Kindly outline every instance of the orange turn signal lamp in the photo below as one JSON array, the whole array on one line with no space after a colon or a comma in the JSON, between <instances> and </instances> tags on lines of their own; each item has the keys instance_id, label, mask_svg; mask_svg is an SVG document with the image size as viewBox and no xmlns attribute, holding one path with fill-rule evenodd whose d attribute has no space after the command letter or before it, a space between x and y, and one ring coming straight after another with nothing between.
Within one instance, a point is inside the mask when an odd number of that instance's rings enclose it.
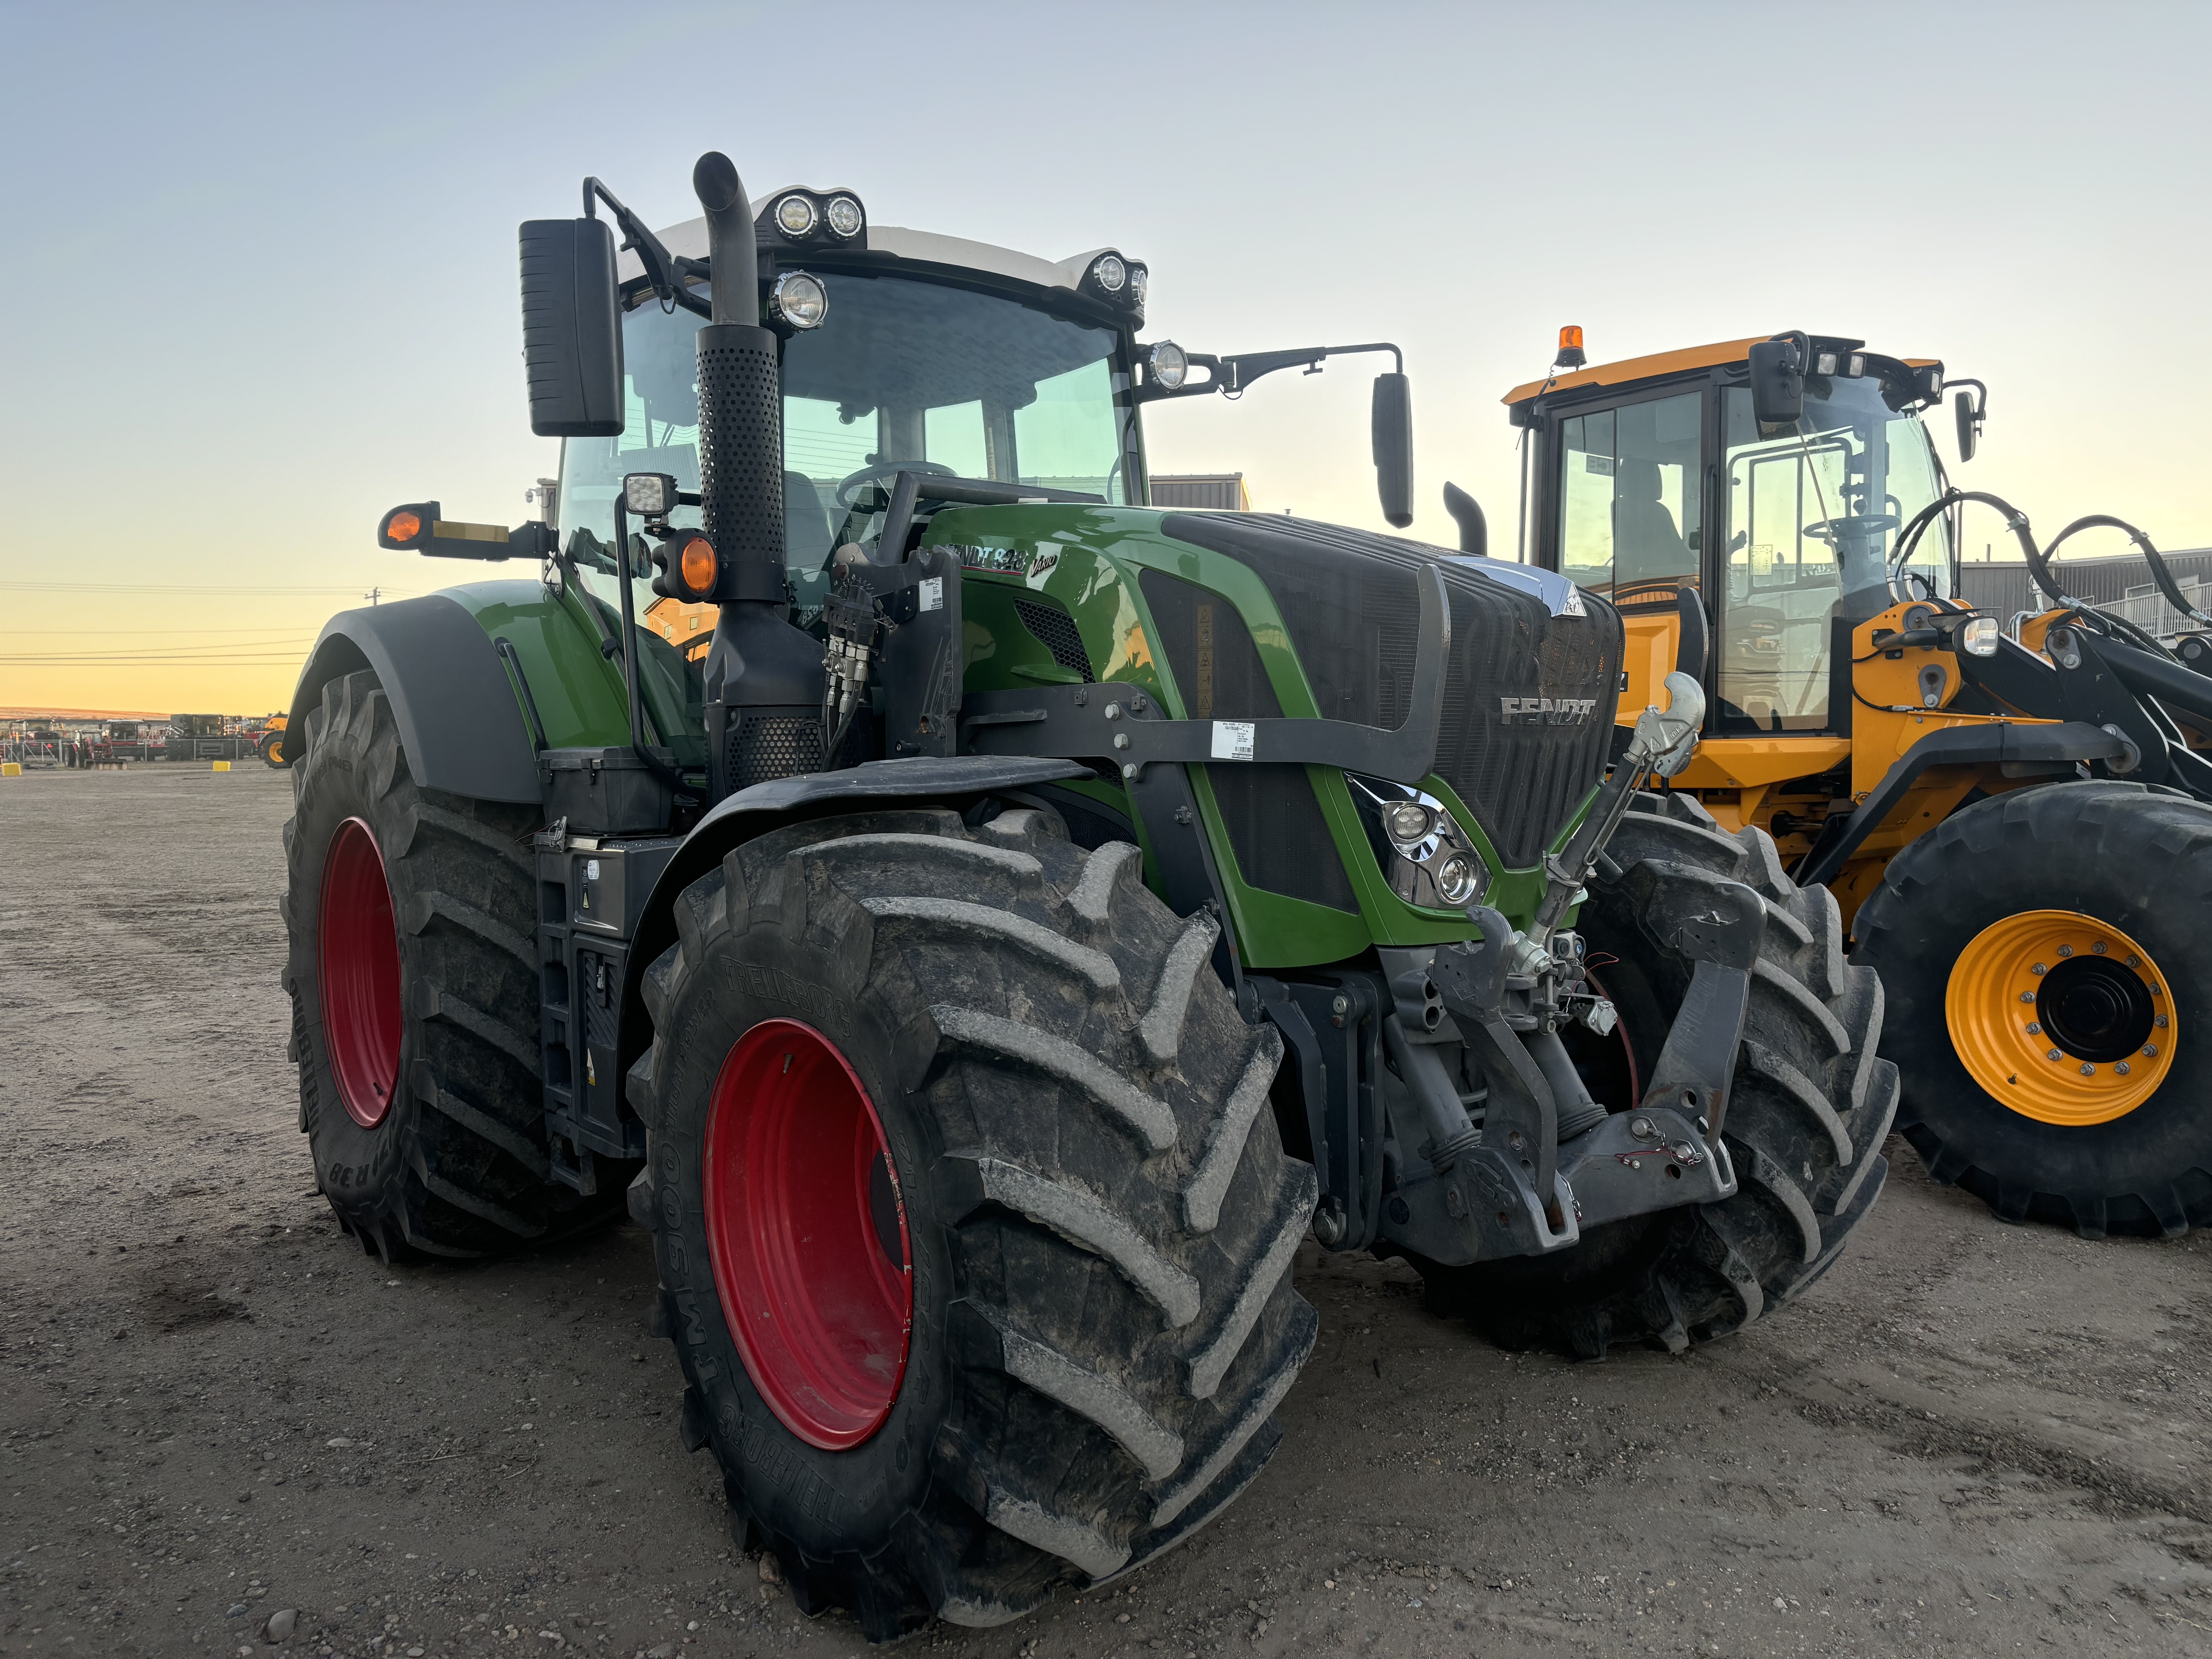
<instances>
[{"instance_id":1,"label":"orange turn signal lamp","mask_svg":"<svg viewBox=\"0 0 2212 1659\"><path fill-rule=\"evenodd\" d=\"M719 558L710 541L697 531L680 531L652 553L653 561L664 573L653 579L653 591L665 597L694 603L707 601L715 591L720 573Z\"/></svg>"},{"instance_id":2,"label":"orange turn signal lamp","mask_svg":"<svg viewBox=\"0 0 2212 1659\"><path fill-rule=\"evenodd\" d=\"M517 556L550 556L554 550L551 527L534 522L514 530L501 525L488 525L445 520L439 501L408 503L386 511L379 522L376 542L382 550L418 552L428 556L502 562Z\"/></svg>"}]
</instances>

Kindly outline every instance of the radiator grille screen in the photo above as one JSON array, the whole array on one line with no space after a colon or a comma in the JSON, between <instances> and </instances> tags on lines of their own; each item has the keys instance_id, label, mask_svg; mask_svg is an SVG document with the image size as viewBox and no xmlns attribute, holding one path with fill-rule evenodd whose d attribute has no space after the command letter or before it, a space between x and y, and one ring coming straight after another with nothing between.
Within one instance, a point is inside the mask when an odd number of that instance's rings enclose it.
<instances>
[{"instance_id":1,"label":"radiator grille screen","mask_svg":"<svg viewBox=\"0 0 2212 1659\"><path fill-rule=\"evenodd\" d=\"M1304 767L1222 764L1205 767L1243 879L1254 887L1356 913L1358 902ZM1145 570L1139 581L1188 717L1203 720L1279 719L1281 708L1241 617L1227 599L1159 571Z\"/></svg>"},{"instance_id":2,"label":"radiator grille screen","mask_svg":"<svg viewBox=\"0 0 2212 1659\"><path fill-rule=\"evenodd\" d=\"M1261 576L1276 601L1323 716L1387 728L1402 724L1409 705L1418 639L1417 570L1439 557L1453 620L1437 771L1469 807L1501 854L1515 868L1534 864L1583 794L1602 778L1621 658L1619 616L1601 600L1585 594L1586 617L1553 617L1536 596L1488 580L1438 550L1401 539L1268 514L1167 515L1164 534L1236 557ZM1590 715L1572 725L1523 724L1505 720L1501 700L1534 696L1595 700Z\"/></svg>"}]
</instances>

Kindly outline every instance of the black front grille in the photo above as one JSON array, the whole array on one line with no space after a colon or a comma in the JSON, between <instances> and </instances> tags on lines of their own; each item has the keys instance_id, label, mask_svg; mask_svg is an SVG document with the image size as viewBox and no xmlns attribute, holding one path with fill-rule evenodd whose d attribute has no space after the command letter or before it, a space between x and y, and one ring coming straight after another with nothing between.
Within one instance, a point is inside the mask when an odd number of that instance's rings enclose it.
<instances>
[{"instance_id":1,"label":"black front grille","mask_svg":"<svg viewBox=\"0 0 2212 1659\"><path fill-rule=\"evenodd\" d=\"M1358 901L1304 768L1248 764L1219 764L1205 767L1243 878L1250 885L1356 913ZM1158 570L1142 571L1139 581L1188 718L1205 720L1279 719L1281 707L1242 618L1228 599Z\"/></svg>"},{"instance_id":2,"label":"black front grille","mask_svg":"<svg viewBox=\"0 0 2212 1659\"><path fill-rule=\"evenodd\" d=\"M1453 623L1437 771L1468 805L1502 857L1515 868L1534 864L1583 793L1602 777L1623 646L1618 614L1595 596L1584 595L1585 617L1554 617L1537 596L1491 580L1447 556L1442 565ZM1262 578L1281 613L1322 716L1391 729L1402 724L1410 704L1419 613L1415 573L1445 551L1399 538L1265 514L1167 515L1164 533L1238 559ZM1506 719L1503 699L1593 699L1593 710L1572 725L1547 725Z\"/></svg>"},{"instance_id":3,"label":"black front grille","mask_svg":"<svg viewBox=\"0 0 2212 1659\"><path fill-rule=\"evenodd\" d=\"M1084 684L1094 683L1096 676L1074 619L1065 611L1023 599L1013 601L1017 617L1026 629L1045 646L1057 665L1079 674Z\"/></svg>"}]
</instances>

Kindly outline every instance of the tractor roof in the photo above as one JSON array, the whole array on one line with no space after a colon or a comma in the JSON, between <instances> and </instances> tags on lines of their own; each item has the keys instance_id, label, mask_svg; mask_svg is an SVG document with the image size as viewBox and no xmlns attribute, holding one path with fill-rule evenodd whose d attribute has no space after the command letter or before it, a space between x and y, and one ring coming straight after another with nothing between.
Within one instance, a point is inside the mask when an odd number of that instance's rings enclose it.
<instances>
[{"instance_id":1,"label":"tractor roof","mask_svg":"<svg viewBox=\"0 0 2212 1659\"><path fill-rule=\"evenodd\" d=\"M1000 246L938 234L869 222L866 228L866 249L871 254L889 255L895 260L980 272L1045 289L1059 289L1073 295L1092 261L1107 248L1096 249L1055 262ZM701 216L657 232L672 255L704 259L708 252L706 221ZM644 274L636 253L623 252L618 260L618 279L626 282ZM755 198L761 204L771 203L785 192L780 189Z\"/></svg>"},{"instance_id":2,"label":"tractor roof","mask_svg":"<svg viewBox=\"0 0 2212 1659\"><path fill-rule=\"evenodd\" d=\"M1747 362L1750 347L1774 336L1759 336L1675 349L1560 373L1516 386L1501 400L1510 406L1523 403L1546 393L1580 388L1618 386L1736 362ZM1927 359L1903 359L1906 367L1917 368L1937 361Z\"/></svg>"}]
</instances>

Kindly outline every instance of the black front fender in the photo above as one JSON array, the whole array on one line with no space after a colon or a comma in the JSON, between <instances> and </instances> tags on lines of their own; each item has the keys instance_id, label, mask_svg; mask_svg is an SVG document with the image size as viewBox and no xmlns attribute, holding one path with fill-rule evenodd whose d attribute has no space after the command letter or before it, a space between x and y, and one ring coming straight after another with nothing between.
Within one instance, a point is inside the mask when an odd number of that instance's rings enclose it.
<instances>
[{"instance_id":1,"label":"black front fender","mask_svg":"<svg viewBox=\"0 0 2212 1659\"><path fill-rule=\"evenodd\" d=\"M872 804L942 804L963 807L983 797L1054 781L1091 777L1090 768L1059 759L972 756L880 760L836 771L803 775L761 783L726 798L699 821L657 878L632 938L625 964L622 1005L620 1066L623 1077L652 1038L641 988L644 973L676 941L675 901L684 888L714 868L733 848L791 822L862 810Z\"/></svg>"},{"instance_id":2,"label":"black front fender","mask_svg":"<svg viewBox=\"0 0 2212 1659\"><path fill-rule=\"evenodd\" d=\"M289 708L283 765L295 765L307 749L308 713L319 707L325 686L332 679L365 669L374 672L389 702L411 773L421 787L482 799L534 805L541 801L534 748L512 682L492 643L471 611L451 598L435 594L338 613L325 626L301 677Z\"/></svg>"}]
</instances>

